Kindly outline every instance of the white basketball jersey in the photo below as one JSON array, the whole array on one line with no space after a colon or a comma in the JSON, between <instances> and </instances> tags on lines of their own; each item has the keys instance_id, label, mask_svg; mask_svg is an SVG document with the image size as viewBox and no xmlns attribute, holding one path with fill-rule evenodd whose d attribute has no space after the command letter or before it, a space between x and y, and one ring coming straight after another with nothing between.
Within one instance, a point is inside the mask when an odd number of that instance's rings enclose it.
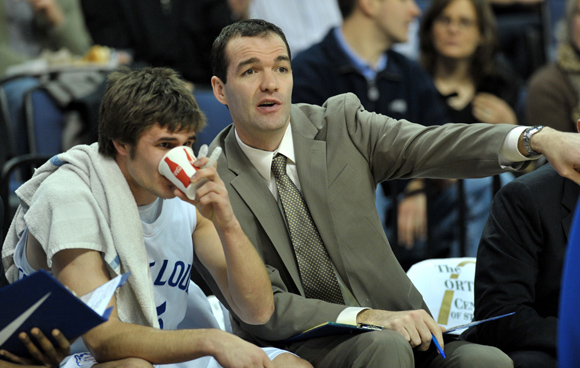
<instances>
[{"instance_id":1,"label":"white basketball jersey","mask_svg":"<svg viewBox=\"0 0 580 368\"><path fill-rule=\"evenodd\" d=\"M151 224L142 223L146 249L148 254L157 311L160 327L167 330L176 329L179 323L184 319L187 308L187 295L194 253L192 235L196 225L196 212L195 207L177 198L162 200L161 215Z\"/></svg>"}]
</instances>

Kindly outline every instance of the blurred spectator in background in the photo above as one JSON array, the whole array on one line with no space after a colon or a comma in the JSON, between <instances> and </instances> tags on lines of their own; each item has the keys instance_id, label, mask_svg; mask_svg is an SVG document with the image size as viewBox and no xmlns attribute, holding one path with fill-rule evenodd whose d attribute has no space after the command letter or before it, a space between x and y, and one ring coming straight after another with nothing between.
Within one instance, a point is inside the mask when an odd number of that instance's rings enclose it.
<instances>
[{"instance_id":1,"label":"blurred spectator in background","mask_svg":"<svg viewBox=\"0 0 580 368\"><path fill-rule=\"evenodd\" d=\"M247 18L254 18L263 19L279 26L284 32L288 41L292 55L296 55L321 40L331 28L338 26L342 23L342 18L338 4L338 0L295 0L290 1L286 0L237 0L240 2L247 2L249 6L247 12Z\"/></svg>"},{"instance_id":2,"label":"blurred spectator in background","mask_svg":"<svg viewBox=\"0 0 580 368\"><path fill-rule=\"evenodd\" d=\"M133 63L137 66L169 67L177 71L190 83L209 86L211 77L210 56L211 45L223 27L238 19L241 15L234 10L244 12L247 6L243 4L249 0L110 0L82 0L82 5L87 25L95 43L128 52L132 57Z\"/></svg>"},{"instance_id":3,"label":"blurred spectator in background","mask_svg":"<svg viewBox=\"0 0 580 368\"><path fill-rule=\"evenodd\" d=\"M321 105L331 96L347 92L355 93L367 110L383 114L396 119L405 119L425 125L443 124L449 121L444 105L440 103L437 93L429 76L417 63L392 50L394 44L407 41L409 24L421 13L414 0L403 2L391 0L384 1L378 6L366 0L338 0L344 21L340 27L336 27L327 32L323 40L293 58L292 64L294 80L294 88L292 98L294 103L304 102Z\"/></svg>"},{"instance_id":4,"label":"blurred spectator in background","mask_svg":"<svg viewBox=\"0 0 580 368\"><path fill-rule=\"evenodd\" d=\"M453 122L473 123L477 122L517 124L518 120L515 111L519 96L520 85L510 66L497 56L497 33L493 14L486 0L433 0L422 19L420 31L420 59L423 66L432 77L435 85L446 105Z\"/></svg>"},{"instance_id":5,"label":"blurred spectator in background","mask_svg":"<svg viewBox=\"0 0 580 368\"><path fill-rule=\"evenodd\" d=\"M83 55L91 47L91 39L86 29L81 9L78 0L1 0L0 5L0 77L3 77L8 67L38 57L43 50L50 50L55 51L64 48L76 55Z\"/></svg>"},{"instance_id":6,"label":"blurred spectator in background","mask_svg":"<svg viewBox=\"0 0 580 368\"><path fill-rule=\"evenodd\" d=\"M86 28L79 0L1 0L0 5L0 78L6 77L6 72L25 63L39 58L43 51L52 51L66 50L71 54L79 57L85 54L93 44ZM1 86L6 96L7 115L10 119L9 124L13 133L15 142L15 155L29 153L24 106L24 98L29 91L40 85L41 81L34 74L26 74L3 82Z\"/></svg>"},{"instance_id":7,"label":"blurred spectator in background","mask_svg":"<svg viewBox=\"0 0 580 368\"><path fill-rule=\"evenodd\" d=\"M534 122L552 127L559 130L573 132L576 128L576 123L580 117L580 0L567 0L564 17L560 22L558 30L559 42L556 53L555 61L545 66L534 74L529 81L527 98L525 106L525 123Z\"/></svg>"}]
</instances>

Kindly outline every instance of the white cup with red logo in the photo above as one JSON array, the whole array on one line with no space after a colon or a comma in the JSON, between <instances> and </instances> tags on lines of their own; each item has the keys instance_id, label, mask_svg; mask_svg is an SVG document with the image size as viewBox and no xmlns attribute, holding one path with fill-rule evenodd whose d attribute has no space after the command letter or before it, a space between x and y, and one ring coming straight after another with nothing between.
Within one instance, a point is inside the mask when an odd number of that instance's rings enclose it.
<instances>
[{"instance_id":1,"label":"white cup with red logo","mask_svg":"<svg viewBox=\"0 0 580 368\"><path fill-rule=\"evenodd\" d=\"M179 146L172 149L164 155L159 164L158 169L159 173L168 179L183 192L184 192L189 199L195 199L195 193L199 184L200 183L192 183L191 178L198 169L193 165L196 159L192 149L186 146Z\"/></svg>"}]
</instances>

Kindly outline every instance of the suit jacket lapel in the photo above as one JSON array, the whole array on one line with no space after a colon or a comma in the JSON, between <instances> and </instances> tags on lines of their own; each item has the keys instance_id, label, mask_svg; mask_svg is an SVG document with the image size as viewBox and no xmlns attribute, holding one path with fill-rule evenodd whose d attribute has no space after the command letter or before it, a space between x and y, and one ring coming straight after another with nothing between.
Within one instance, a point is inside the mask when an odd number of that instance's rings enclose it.
<instances>
[{"instance_id":1,"label":"suit jacket lapel","mask_svg":"<svg viewBox=\"0 0 580 368\"><path fill-rule=\"evenodd\" d=\"M225 140L226 152L231 152L228 156L228 169L237 175L231 182L231 185L251 211L255 216L274 246L277 252L283 261L295 284L303 295L303 292L292 246L287 232L286 225L276 201L270 192L265 181L247 158L239 146L235 138L234 129L232 128Z\"/></svg>"},{"instance_id":2,"label":"suit jacket lapel","mask_svg":"<svg viewBox=\"0 0 580 368\"><path fill-rule=\"evenodd\" d=\"M327 221L332 215L329 204L327 176L326 141L314 139L318 131L298 108L292 108L291 123L295 155L297 163L297 169L302 193L332 261L343 281L350 287L342 255L336 235L332 225L333 221Z\"/></svg>"}]
</instances>

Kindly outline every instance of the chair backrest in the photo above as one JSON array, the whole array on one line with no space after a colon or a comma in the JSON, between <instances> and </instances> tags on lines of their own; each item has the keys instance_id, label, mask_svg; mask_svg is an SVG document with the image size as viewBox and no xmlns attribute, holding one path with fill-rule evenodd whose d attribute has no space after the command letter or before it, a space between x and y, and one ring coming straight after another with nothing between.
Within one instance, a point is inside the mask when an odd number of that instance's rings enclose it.
<instances>
[{"instance_id":1,"label":"chair backrest","mask_svg":"<svg viewBox=\"0 0 580 368\"><path fill-rule=\"evenodd\" d=\"M45 155L27 154L13 157L4 164L0 173L0 197L2 198L4 207L3 216L2 233L6 234L12 219L18 206L18 201L13 192L25 181L31 177L35 169L50 159L51 155Z\"/></svg>"},{"instance_id":2,"label":"chair backrest","mask_svg":"<svg viewBox=\"0 0 580 368\"><path fill-rule=\"evenodd\" d=\"M0 197L0 250L4 241L4 233L3 229L4 219L4 206L2 197Z\"/></svg>"},{"instance_id":3,"label":"chair backrest","mask_svg":"<svg viewBox=\"0 0 580 368\"><path fill-rule=\"evenodd\" d=\"M447 328L456 326L471 322L474 314L474 285L476 257L463 257L460 258L431 259L419 262L408 270L407 274L416 287L422 295L435 320L438 324ZM459 334L464 331L460 330L454 334Z\"/></svg>"},{"instance_id":4,"label":"chair backrest","mask_svg":"<svg viewBox=\"0 0 580 368\"><path fill-rule=\"evenodd\" d=\"M64 114L46 90L40 87L31 90L25 97L25 107L29 146L30 153L37 154L56 154L62 152L62 134L64 123Z\"/></svg>"},{"instance_id":5,"label":"chair backrest","mask_svg":"<svg viewBox=\"0 0 580 368\"><path fill-rule=\"evenodd\" d=\"M0 166L4 164L8 159L14 155L14 143L12 137L13 137L13 133L11 128L10 117L8 108L8 104L6 94L3 88L0 88Z\"/></svg>"},{"instance_id":6,"label":"chair backrest","mask_svg":"<svg viewBox=\"0 0 580 368\"><path fill-rule=\"evenodd\" d=\"M207 118L207 126L200 132L197 135L196 147L198 148L205 144L209 145L218 133L232 122L231 116L226 106L217 101L211 89L203 88L194 90L194 95L199 106L206 116Z\"/></svg>"},{"instance_id":7,"label":"chair backrest","mask_svg":"<svg viewBox=\"0 0 580 368\"><path fill-rule=\"evenodd\" d=\"M13 216L18 205L18 201L14 194L16 187L33 172L33 169L46 161L49 157L32 155L16 156L3 163L0 173L0 254ZM0 287L8 285L8 282L5 276L3 265L0 258Z\"/></svg>"},{"instance_id":8,"label":"chair backrest","mask_svg":"<svg viewBox=\"0 0 580 368\"><path fill-rule=\"evenodd\" d=\"M4 224L4 207L2 198L0 196L0 255L4 241L4 234L3 230ZM3 265L0 257L0 287L2 287L8 284L8 283L4 274L4 270Z\"/></svg>"}]
</instances>

